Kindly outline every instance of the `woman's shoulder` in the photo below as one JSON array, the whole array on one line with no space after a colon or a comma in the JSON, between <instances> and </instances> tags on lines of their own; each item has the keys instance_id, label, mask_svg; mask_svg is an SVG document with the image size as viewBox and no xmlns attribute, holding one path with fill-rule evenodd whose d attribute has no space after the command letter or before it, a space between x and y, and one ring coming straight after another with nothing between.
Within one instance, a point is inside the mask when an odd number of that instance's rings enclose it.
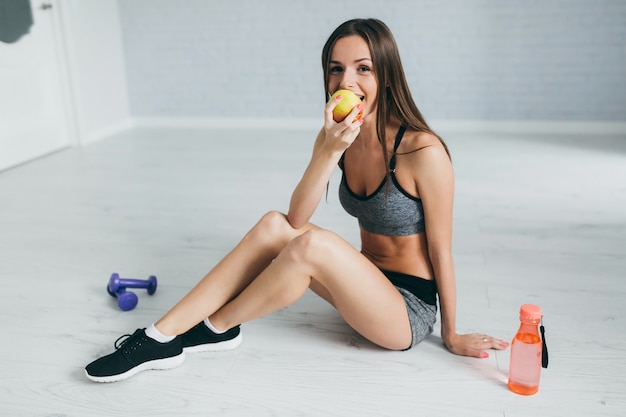
<instances>
[{"instance_id":1,"label":"woman's shoulder","mask_svg":"<svg viewBox=\"0 0 626 417\"><path fill-rule=\"evenodd\" d=\"M439 137L435 133L429 132L419 131L410 127L408 127L405 132L402 140L397 150L398 155L406 154L404 155L426 156L422 154L427 154L443 152L446 153L445 147Z\"/></svg>"}]
</instances>

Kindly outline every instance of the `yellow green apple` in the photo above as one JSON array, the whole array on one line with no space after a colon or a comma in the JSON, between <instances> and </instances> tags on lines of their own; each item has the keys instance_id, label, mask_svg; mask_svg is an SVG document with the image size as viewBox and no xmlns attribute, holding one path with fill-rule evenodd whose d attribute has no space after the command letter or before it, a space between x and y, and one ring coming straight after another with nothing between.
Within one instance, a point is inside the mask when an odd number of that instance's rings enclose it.
<instances>
[{"instance_id":1,"label":"yellow green apple","mask_svg":"<svg viewBox=\"0 0 626 417\"><path fill-rule=\"evenodd\" d=\"M330 101L334 100L337 96L341 95L342 96L341 100L333 110L333 118L336 123L343 121L346 117L352 110L355 106L361 103L361 99L355 94L351 90L339 89L331 96ZM358 120L362 117L362 108L356 117L353 121L354 122Z\"/></svg>"}]
</instances>

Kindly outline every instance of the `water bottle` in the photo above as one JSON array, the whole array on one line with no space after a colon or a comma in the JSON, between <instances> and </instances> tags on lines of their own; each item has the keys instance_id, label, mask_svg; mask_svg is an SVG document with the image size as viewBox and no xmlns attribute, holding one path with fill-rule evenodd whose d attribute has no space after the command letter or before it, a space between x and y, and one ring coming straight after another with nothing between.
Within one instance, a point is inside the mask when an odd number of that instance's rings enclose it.
<instances>
[{"instance_id":1,"label":"water bottle","mask_svg":"<svg viewBox=\"0 0 626 417\"><path fill-rule=\"evenodd\" d=\"M545 343L545 335L542 323L542 313L540 307L530 304L523 304L520 309L520 326L511 344L509 373L508 385L509 389L515 393L522 395L532 395L538 392L541 370L542 366L547 369L548 360L547 349ZM542 337L540 337L539 330L541 326Z\"/></svg>"}]
</instances>

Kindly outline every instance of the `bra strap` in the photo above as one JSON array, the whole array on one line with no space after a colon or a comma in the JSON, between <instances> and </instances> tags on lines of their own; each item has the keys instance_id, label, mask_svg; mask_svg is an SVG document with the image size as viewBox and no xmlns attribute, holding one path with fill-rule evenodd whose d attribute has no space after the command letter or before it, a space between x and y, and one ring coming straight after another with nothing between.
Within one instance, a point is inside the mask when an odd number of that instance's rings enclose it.
<instances>
[{"instance_id":1,"label":"bra strap","mask_svg":"<svg viewBox=\"0 0 626 417\"><path fill-rule=\"evenodd\" d=\"M391 172L394 172L395 170L396 156L396 152L400 144L404 134L406 130L406 125L401 125L395 139L393 153L392 157L389 162L389 167Z\"/></svg>"}]
</instances>

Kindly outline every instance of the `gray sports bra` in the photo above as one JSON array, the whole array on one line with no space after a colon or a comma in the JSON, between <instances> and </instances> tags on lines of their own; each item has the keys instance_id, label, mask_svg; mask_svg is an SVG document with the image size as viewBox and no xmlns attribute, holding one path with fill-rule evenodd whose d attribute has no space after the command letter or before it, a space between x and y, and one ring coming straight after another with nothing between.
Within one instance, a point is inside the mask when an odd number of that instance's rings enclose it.
<instances>
[{"instance_id":1,"label":"gray sports bra","mask_svg":"<svg viewBox=\"0 0 626 417\"><path fill-rule=\"evenodd\" d=\"M344 167L344 156L340 160L339 165L343 172L341 183L339 189L339 199L347 213L357 218L361 228L369 232L382 235L397 236L411 235L425 231L424 213L421 200L407 193L398 183L395 176L396 153L407 126L401 126L396 137L394 145L394 153L389 162L391 183L388 188L387 197L385 191L386 176L379 187L370 196L360 196L351 191L347 183Z\"/></svg>"}]
</instances>

